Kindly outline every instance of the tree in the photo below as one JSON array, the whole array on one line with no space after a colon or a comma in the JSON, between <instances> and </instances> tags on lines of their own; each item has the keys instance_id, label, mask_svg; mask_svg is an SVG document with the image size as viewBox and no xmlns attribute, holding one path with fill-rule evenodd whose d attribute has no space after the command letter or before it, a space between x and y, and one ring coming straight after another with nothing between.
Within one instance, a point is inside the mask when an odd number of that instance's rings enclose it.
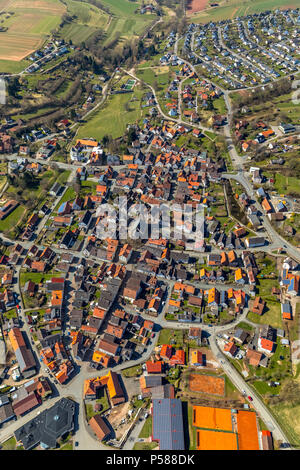
<instances>
[{"instance_id":1,"label":"tree","mask_svg":"<svg viewBox=\"0 0 300 470\"><path fill-rule=\"evenodd\" d=\"M135 129L134 128L130 128L127 133L127 137L128 145L131 145L136 139L137 138Z\"/></svg>"}]
</instances>

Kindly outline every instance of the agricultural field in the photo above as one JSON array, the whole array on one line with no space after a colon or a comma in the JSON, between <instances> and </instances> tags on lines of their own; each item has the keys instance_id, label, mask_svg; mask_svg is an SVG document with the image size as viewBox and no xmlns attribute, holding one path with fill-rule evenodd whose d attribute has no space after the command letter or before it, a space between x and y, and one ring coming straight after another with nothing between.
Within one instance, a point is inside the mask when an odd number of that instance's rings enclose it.
<instances>
[{"instance_id":1,"label":"agricultural field","mask_svg":"<svg viewBox=\"0 0 300 470\"><path fill-rule=\"evenodd\" d=\"M284 0L248 0L242 3L237 0L224 0L216 3L220 6L212 7L208 4L204 10L202 8L206 0L193 0L193 4L199 3L197 10L194 5L194 14L189 14L189 20L192 22L198 22L219 21L226 19L237 18L235 17L251 14L259 13L265 10L274 10L281 7L282 8L286 7L293 8L298 6L297 0L292 1Z\"/></svg>"},{"instance_id":2,"label":"agricultural field","mask_svg":"<svg viewBox=\"0 0 300 470\"><path fill-rule=\"evenodd\" d=\"M7 29L6 31L1 32L0 51L0 58L1 72L5 71L10 72L18 69L17 65L14 66L11 62L18 63L33 52L42 45L49 34L54 29L59 25L61 18L66 9L64 5L58 0L36 0L32 2L24 0L11 0L8 4L5 0L0 0L0 27Z\"/></svg>"},{"instance_id":3,"label":"agricultural field","mask_svg":"<svg viewBox=\"0 0 300 470\"><path fill-rule=\"evenodd\" d=\"M159 87L169 84L170 79L171 75L169 71L169 67L156 67L148 68L144 67L146 68L140 68L137 73L138 78L139 78L146 83L152 86L157 85Z\"/></svg>"}]
</instances>

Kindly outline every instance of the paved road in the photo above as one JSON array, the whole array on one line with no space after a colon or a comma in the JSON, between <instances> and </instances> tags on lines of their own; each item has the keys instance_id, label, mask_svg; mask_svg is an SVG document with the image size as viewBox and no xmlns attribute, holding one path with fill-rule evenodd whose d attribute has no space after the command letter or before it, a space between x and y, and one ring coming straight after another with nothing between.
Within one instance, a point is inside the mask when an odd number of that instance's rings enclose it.
<instances>
[{"instance_id":1,"label":"paved road","mask_svg":"<svg viewBox=\"0 0 300 470\"><path fill-rule=\"evenodd\" d=\"M162 110L158 100L157 97L155 89L150 85L148 83L144 82L147 87L150 88L155 98L156 104L156 106L159 112L164 118L165 120L174 122L181 125L186 126L192 127L200 130L209 132L213 132L216 134L222 134L222 133L214 129L210 128L197 124L189 123L185 121L184 122L181 118L177 119L174 118L165 114ZM124 73L128 74L130 76L139 82L141 82L141 80L131 71L127 71L129 70L122 69ZM184 81L185 80L189 77L184 77Z\"/></svg>"}]
</instances>

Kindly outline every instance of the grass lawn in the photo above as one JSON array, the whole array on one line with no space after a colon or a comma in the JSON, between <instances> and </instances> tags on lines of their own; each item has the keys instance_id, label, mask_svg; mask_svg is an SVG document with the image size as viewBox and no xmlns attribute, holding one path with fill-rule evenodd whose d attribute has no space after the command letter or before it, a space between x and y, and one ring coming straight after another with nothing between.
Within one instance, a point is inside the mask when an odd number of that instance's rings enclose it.
<instances>
[{"instance_id":1,"label":"grass lawn","mask_svg":"<svg viewBox=\"0 0 300 470\"><path fill-rule=\"evenodd\" d=\"M296 310L293 314L293 318L291 321L287 321L286 323L289 334L289 337L290 341L294 341L298 339L299 337L300 327L299 323L300 307L300 303L299 301L296 305Z\"/></svg>"},{"instance_id":2,"label":"grass lawn","mask_svg":"<svg viewBox=\"0 0 300 470\"><path fill-rule=\"evenodd\" d=\"M275 417L279 424L283 429L286 433L292 445L299 447L300 445L300 404L298 405L277 404L275 405L271 405L271 409Z\"/></svg>"},{"instance_id":3,"label":"grass lawn","mask_svg":"<svg viewBox=\"0 0 300 470\"><path fill-rule=\"evenodd\" d=\"M31 64L24 60L20 61L0 60L0 68L1 72L8 73L18 73L22 71Z\"/></svg>"},{"instance_id":4,"label":"grass lawn","mask_svg":"<svg viewBox=\"0 0 300 470\"><path fill-rule=\"evenodd\" d=\"M20 275L20 283L22 287L23 287L28 280L30 280L38 284L47 280L49 280L53 277L59 277L64 274L55 272L56 273L47 273L49 274L41 273L25 272L21 272Z\"/></svg>"},{"instance_id":5,"label":"grass lawn","mask_svg":"<svg viewBox=\"0 0 300 470\"><path fill-rule=\"evenodd\" d=\"M88 422L95 414L93 404L85 404L86 414Z\"/></svg>"},{"instance_id":6,"label":"grass lawn","mask_svg":"<svg viewBox=\"0 0 300 470\"><path fill-rule=\"evenodd\" d=\"M66 171L59 172L59 174L57 178L57 182L58 182L62 185L66 183L68 179L71 172L70 170L66 170Z\"/></svg>"},{"instance_id":7,"label":"grass lawn","mask_svg":"<svg viewBox=\"0 0 300 470\"><path fill-rule=\"evenodd\" d=\"M158 68L148 68L146 69L138 70L137 75L138 79L139 78L146 83L152 86L157 82L157 83L159 87L164 86L168 84L170 80L170 73L168 73L168 69L169 68L165 67L166 72L161 73L157 73L162 71L160 67Z\"/></svg>"},{"instance_id":8,"label":"grass lawn","mask_svg":"<svg viewBox=\"0 0 300 470\"><path fill-rule=\"evenodd\" d=\"M217 139L215 138L217 137L215 133L209 131L205 131L204 134L205 135L210 139L213 140Z\"/></svg>"},{"instance_id":9,"label":"grass lawn","mask_svg":"<svg viewBox=\"0 0 300 470\"><path fill-rule=\"evenodd\" d=\"M23 205L19 205L12 213L7 216L4 220L0 221L0 232L8 231L10 230L17 225L18 225L18 223L23 217L25 213L26 209Z\"/></svg>"},{"instance_id":10,"label":"grass lawn","mask_svg":"<svg viewBox=\"0 0 300 470\"><path fill-rule=\"evenodd\" d=\"M12 309L11 309L7 311L6 311L4 315L6 319L18 318L16 317L18 317L17 312L15 308L14 308Z\"/></svg>"},{"instance_id":11,"label":"grass lawn","mask_svg":"<svg viewBox=\"0 0 300 470\"><path fill-rule=\"evenodd\" d=\"M73 446L72 442L69 442L65 444L59 448L59 450L66 451L71 451L73 450Z\"/></svg>"},{"instance_id":12,"label":"grass lawn","mask_svg":"<svg viewBox=\"0 0 300 470\"><path fill-rule=\"evenodd\" d=\"M213 105L215 109L218 114L222 114L223 115L227 113L227 110L224 98L223 97L219 97L221 98L216 99L213 101Z\"/></svg>"},{"instance_id":13,"label":"grass lawn","mask_svg":"<svg viewBox=\"0 0 300 470\"><path fill-rule=\"evenodd\" d=\"M285 176L279 173L276 173L274 186L278 193L281 194L285 194L296 193L300 194L300 181L298 178L289 176Z\"/></svg>"},{"instance_id":14,"label":"grass lawn","mask_svg":"<svg viewBox=\"0 0 300 470\"><path fill-rule=\"evenodd\" d=\"M272 302L274 302L274 297L272 293L272 289L273 287L280 288L279 284L278 279L270 279L260 278L258 279L257 288L258 293L257 295L261 296L264 300ZM267 267L266 269L271 269Z\"/></svg>"},{"instance_id":15,"label":"grass lawn","mask_svg":"<svg viewBox=\"0 0 300 470\"><path fill-rule=\"evenodd\" d=\"M3 443L1 445L1 450L15 450L16 448L16 441L15 437L11 437L11 438L7 440Z\"/></svg>"},{"instance_id":16,"label":"grass lawn","mask_svg":"<svg viewBox=\"0 0 300 470\"><path fill-rule=\"evenodd\" d=\"M258 392L262 395L269 394L275 395L279 393L280 388L279 386L275 387L269 387L267 382L261 381L260 381L253 382L253 385Z\"/></svg>"}]
</instances>

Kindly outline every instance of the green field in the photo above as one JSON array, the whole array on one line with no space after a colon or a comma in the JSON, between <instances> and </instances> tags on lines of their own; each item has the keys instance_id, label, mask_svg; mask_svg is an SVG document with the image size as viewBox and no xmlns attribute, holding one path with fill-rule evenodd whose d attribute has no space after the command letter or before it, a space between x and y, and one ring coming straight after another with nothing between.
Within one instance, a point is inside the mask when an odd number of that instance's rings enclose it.
<instances>
[{"instance_id":1,"label":"green field","mask_svg":"<svg viewBox=\"0 0 300 470\"><path fill-rule=\"evenodd\" d=\"M159 346L165 344L171 344L175 347L183 347L184 342L183 339L183 330L161 329L157 345ZM171 342L175 340L175 343Z\"/></svg>"},{"instance_id":2,"label":"green field","mask_svg":"<svg viewBox=\"0 0 300 470\"><path fill-rule=\"evenodd\" d=\"M1 33L0 52L0 63L2 72L16 72L23 69L25 64L20 61L42 46L47 37L60 23L61 18L65 10L65 6L58 0L40 0L36 2L31 2L24 0L12 0L8 3L4 0L0 0L0 25L8 30Z\"/></svg>"},{"instance_id":3,"label":"green field","mask_svg":"<svg viewBox=\"0 0 300 470\"><path fill-rule=\"evenodd\" d=\"M88 3L83 3L73 0L65 0L67 7L67 11L70 16L74 17L74 20L70 23L65 24L60 31L60 36L67 41L71 40L75 44L79 44L89 38L98 29L106 30L109 20L109 15L95 6Z\"/></svg>"}]
</instances>

